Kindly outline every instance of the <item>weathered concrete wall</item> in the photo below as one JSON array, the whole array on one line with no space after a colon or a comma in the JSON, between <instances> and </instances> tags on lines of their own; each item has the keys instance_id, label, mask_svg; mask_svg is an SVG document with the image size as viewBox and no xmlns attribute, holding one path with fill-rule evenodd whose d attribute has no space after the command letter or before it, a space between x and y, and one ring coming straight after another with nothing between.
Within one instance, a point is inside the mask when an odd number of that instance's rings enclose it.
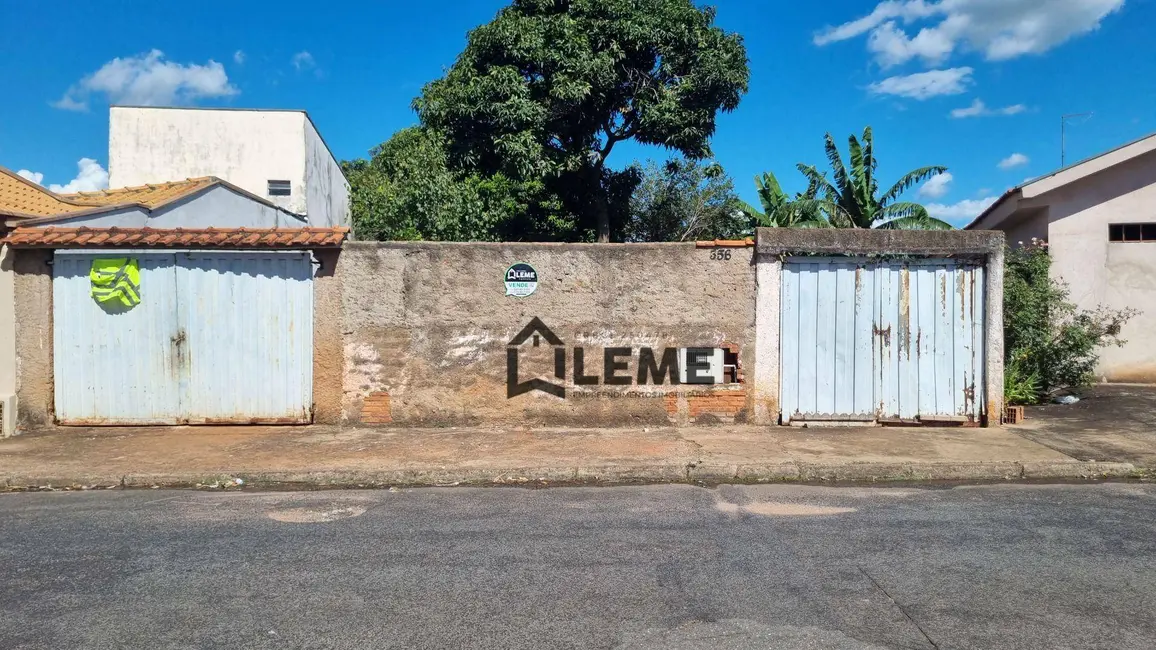
<instances>
[{"instance_id":1,"label":"weathered concrete wall","mask_svg":"<svg viewBox=\"0 0 1156 650\"><path fill-rule=\"evenodd\" d=\"M15 251L13 263L15 316L15 351L17 367L16 387L17 401L17 429L23 429L40 427L52 424L53 416L52 296L52 272L50 264L53 251L40 249L22 249Z\"/></svg>"},{"instance_id":2,"label":"weathered concrete wall","mask_svg":"<svg viewBox=\"0 0 1156 650\"><path fill-rule=\"evenodd\" d=\"M4 413L0 417L0 437L13 435L15 426L16 355L15 350L14 279L13 265L15 253L4 244L0 244L0 404ZM0 233L4 232L0 226Z\"/></svg>"},{"instance_id":3,"label":"weathered concrete wall","mask_svg":"<svg viewBox=\"0 0 1156 650\"><path fill-rule=\"evenodd\" d=\"M313 394L314 422L320 424L338 424L342 423L343 378L345 365L343 339L344 321L342 317L342 287L336 275L340 250L316 250L313 255L320 264L314 276L314 339Z\"/></svg>"},{"instance_id":4,"label":"weathered concrete wall","mask_svg":"<svg viewBox=\"0 0 1156 650\"><path fill-rule=\"evenodd\" d=\"M603 377L603 348L626 347L634 350L621 374L637 378L640 347L652 347L660 358L664 348L733 345L744 368L754 366L755 284L751 248L699 248L692 244L611 245L370 243L347 243L336 266L343 299L344 380L341 409L346 422L390 422L401 425L508 424L642 425L694 420L708 422L713 412L731 410L742 420L750 413L746 384L703 385L575 385L574 346L583 347L585 374ZM538 390L507 399L507 344L536 316L565 343L565 400ZM538 349L528 343L518 348L521 382L537 376L556 382L552 347L545 341ZM505 295L504 273L514 262L529 262L539 273L538 291L524 299ZM624 396L632 391L646 396Z\"/></svg>"}]
</instances>

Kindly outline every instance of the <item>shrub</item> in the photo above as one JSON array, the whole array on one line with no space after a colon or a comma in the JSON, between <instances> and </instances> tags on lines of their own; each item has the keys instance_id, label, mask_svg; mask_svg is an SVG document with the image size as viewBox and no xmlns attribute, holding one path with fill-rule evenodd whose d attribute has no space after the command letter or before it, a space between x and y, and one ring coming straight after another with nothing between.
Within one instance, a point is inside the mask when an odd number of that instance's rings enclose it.
<instances>
[{"instance_id":1,"label":"shrub","mask_svg":"<svg viewBox=\"0 0 1156 650\"><path fill-rule=\"evenodd\" d=\"M1119 346L1126 342L1119 337L1123 325L1140 312L1134 309L1113 310L1101 307L1094 310L1081 310L1069 301L1069 293L1065 284L1049 277L1050 261L1046 242L1033 239L1029 245L1009 249L1006 253L1004 293L1005 359L1005 395L1009 403L1035 403L1060 390L1081 388L1092 383L1099 349L1104 346Z\"/></svg>"}]
</instances>

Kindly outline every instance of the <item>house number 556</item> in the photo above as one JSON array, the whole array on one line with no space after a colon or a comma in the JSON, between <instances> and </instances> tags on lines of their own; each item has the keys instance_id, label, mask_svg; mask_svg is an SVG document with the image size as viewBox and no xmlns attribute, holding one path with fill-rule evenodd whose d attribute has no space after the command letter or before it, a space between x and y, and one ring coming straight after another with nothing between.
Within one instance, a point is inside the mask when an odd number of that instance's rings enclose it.
<instances>
[{"instance_id":1,"label":"house number 556","mask_svg":"<svg viewBox=\"0 0 1156 650\"><path fill-rule=\"evenodd\" d=\"M715 260L731 260L731 251L728 249L713 249L710 254L710 259Z\"/></svg>"}]
</instances>

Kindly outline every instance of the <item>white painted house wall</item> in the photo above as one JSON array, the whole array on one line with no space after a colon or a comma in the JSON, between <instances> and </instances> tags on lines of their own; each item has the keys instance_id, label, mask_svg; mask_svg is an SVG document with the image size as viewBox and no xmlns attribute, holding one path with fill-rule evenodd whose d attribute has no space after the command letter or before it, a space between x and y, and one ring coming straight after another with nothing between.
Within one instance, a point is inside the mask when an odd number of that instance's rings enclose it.
<instances>
[{"instance_id":1,"label":"white painted house wall","mask_svg":"<svg viewBox=\"0 0 1156 650\"><path fill-rule=\"evenodd\" d=\"M112 107L110 111L109 187L135 186L214 175L294 213L307 216L311 226L348 225L348 186L336 162L304 111L165 108L145 107ZM288 180L291 185L291 196L270 196L267 189L269 180Z\"/></svg>"},{"instance_id":2,"label":"white painted house wall","mask_svg":"<svg viewBox=\"0 0 1156 650\"><path fill-rule=\"evenodd\" d=\"M1010 196L973 224L975 228L1005 230L1009 245L1027 244L1032 237L1047 239L1052 260L1051 274L1068 285L1071 301L1084 310L1134 308L1141 312L1122 329L1125 346L1102 348L1096 373L1103 380L1123 382L1156 382L1156 242L1109 242L1109 224L1156 223L1156 138L1148 138L1024 185L1019 196Z\"/></svg>"},{"instance_id":3,"label":"white painted house wall","mask_svg":"<svg viewBox=\"0 0 1156 650\"><path fill-rule=\"evenodd\" d=\"M0 404L3 408L3 415L0 419L0 437L14 434L16 407L15 403L16 379L15 323L14 312L14 274L12 270L13 255L8 246L0 243Z\"/></svg>"},{"instance_id":4,"label":"white painted house wall","mask_svg":"<svg viewBox=\"0 0 1156 650\"><path fill-rule=\"evenodd\" d=\"M1156 222L1156 151L1046 194L1049 245L1053 259L1053 272L1068 284L1073 302L1083 309L1093 309L1102 306L1114 309L1135 308L1142 312L1125 326L1121 336L1128 341L1124 347L1102 349L1098 374L1111 381L1156 382L1156 242L1109 242L1109 223Z\"/></svg>"},{"instance_id":5,"label":"white painted house wall","mask_svg":"<svg viewBox=\"0 0 1156 650\"><path fill-rule=\"evenodd\" d=\"M306 170L305 185L307 214L315 215L311 225L318 226L350 226L350 187L342 172L339 164L310 120L306 119L304 124L305 130Z\"/></svg>"}]
</instances>

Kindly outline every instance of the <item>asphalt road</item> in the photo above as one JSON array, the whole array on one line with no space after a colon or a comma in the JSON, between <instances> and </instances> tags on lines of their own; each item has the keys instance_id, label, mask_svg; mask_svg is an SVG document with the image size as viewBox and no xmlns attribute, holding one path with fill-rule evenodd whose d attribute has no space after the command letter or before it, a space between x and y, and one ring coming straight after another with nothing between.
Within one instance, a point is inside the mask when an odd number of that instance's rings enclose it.
<instances>
[{"instance_id":1,"label":"asphalt road","mask_svg":"<svg viewBox=\"0 0 1156 650\"><path fill-rule=\"evenodd\" d=\"M1156 485L1109 484L1070 486L997 486L944 489L772 486L702 489L686 486L528 490L421 489L396 492L246 493L123 491L0 495L0 648L546 648L1079 648L1156 648Z\"/></svg>"}]
</instances>

